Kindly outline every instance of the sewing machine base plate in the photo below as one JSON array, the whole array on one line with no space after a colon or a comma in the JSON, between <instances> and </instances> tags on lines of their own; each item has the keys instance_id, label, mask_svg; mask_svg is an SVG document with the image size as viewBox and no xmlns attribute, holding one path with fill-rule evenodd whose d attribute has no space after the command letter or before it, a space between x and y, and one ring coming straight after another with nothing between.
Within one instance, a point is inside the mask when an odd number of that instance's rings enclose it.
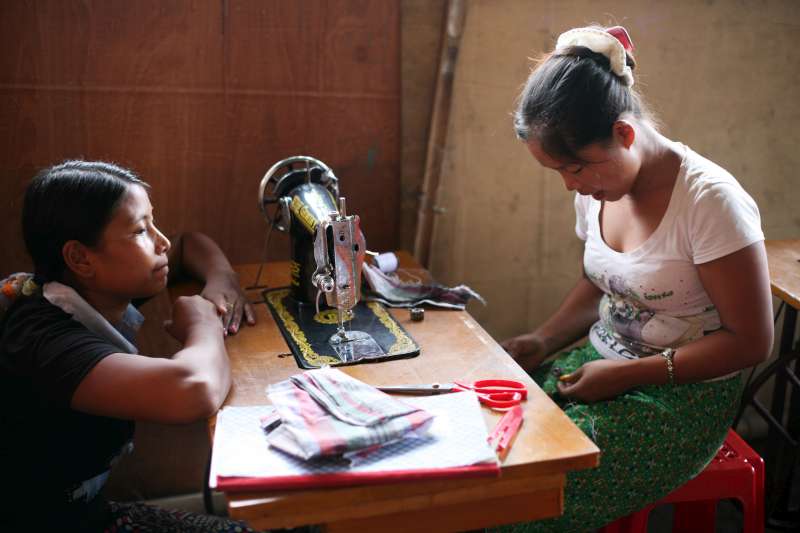
<instances>
[{"instance_id":1,"label":"sewing machine base plate","mask_svg":"<svg viewBox=\"0 0 800 533\"><path fill-rule=\"evenodd\" d=\"M329 343L333 348L339 358L343 363L358 362L363 359L373 359L385 355L384 351L370 335L362 331L350 331L337 332L329 339Z\"/></svg>"},{"instance_id":2,"label":"sewing machine base plate","mask_svg":"<svg viewBox=\"0 0 800 533\"><path fill-rule=\"evenodd\" d=\"M326 309L317 314L313 305L300 304L291 296L289 287L263 291L262 295L299 367L306 369L316 368L326 365L337 366L418 356L420 348L404 329L382 305L376 302L359 302L353 310L353 318L345 325L351 333L365 332L368 336L345 343L350 345L343 354L329 341L337 330L337 314L335 309ZM351 357L353 350L361 354L361 358Z\"/></svg>"}]
</instances>

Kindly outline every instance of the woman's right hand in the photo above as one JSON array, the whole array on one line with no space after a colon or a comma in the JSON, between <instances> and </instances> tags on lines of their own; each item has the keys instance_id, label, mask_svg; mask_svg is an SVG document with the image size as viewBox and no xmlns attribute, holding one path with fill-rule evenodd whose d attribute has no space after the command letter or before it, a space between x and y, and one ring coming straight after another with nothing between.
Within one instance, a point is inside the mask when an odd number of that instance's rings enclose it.
<instances>
[{"instance_id":1,"label":"woman's right hand","mask_svg":"<svg viewBox=\"0 0 800 533\"><path fill-rule=\"evenodd\" d=\"M500 343L501 347L506 350L509 355L520 364L523 369L529 372L538 367L547 356L546 348L544 342L534 333L529 333L506 339Z\"/></svg>"},{"instance_id":2,"label":"woman's right hand","mask_svg":"<svg viewBox=\"0 0 800 533\"><path fill-rule=\"evenodd\" d=\"M165 322L165 330L182 344L186 344L191 329L197 325L207 331L218 331L221 337L223 333L223 326L216 307L213 303L198 295L192 296L183 296L176 299L172 309L172 320Z\"/></svg>"}]
</instances>

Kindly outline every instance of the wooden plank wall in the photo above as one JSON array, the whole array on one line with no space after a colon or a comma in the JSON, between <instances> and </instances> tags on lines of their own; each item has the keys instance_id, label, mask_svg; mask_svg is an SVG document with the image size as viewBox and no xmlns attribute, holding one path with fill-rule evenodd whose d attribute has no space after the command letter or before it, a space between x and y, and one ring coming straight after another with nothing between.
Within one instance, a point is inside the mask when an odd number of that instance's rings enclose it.
<instances>
[{"instance_id":1,"label":"wooden plank wall","mask_svg":"<svg viewBox=\"0 0 800 533\"><path fill-rule=\"evenodd\" d=\"M400 22L398 1L354 0L138 0L45 0L33 2L10 0L0 3L0 194L3 199L0 262L3 272L29 267L19 232L20 204L25 185L38 169L68 158L105 159L131 167L153 186L152 195L158 223L168 234L189 229L204 231L220 243L233 262L258 262L266 226L257 208L257 186L266 169L278 160L296 154L314 155L335 169L351 213L360 214L370 249L388 250L399 243ZM271 258L288 256L288 239L280 237L271 248Z\"/></svg>"},{"instance_id":2,"label":"wooden plank wall","mask_svg":"<svg viewBox=\"0 0 800 533\"><path fill-rule=\"evenodd\" d=\"M438 66L446 7L446 0L401 0L401 98L402 102L401 123L402 138L401 145L401 155L400 248L413 251L421 190L425 169L430 121L433 111L433 102L438 72Z\"/></svg>"}]
</instances>

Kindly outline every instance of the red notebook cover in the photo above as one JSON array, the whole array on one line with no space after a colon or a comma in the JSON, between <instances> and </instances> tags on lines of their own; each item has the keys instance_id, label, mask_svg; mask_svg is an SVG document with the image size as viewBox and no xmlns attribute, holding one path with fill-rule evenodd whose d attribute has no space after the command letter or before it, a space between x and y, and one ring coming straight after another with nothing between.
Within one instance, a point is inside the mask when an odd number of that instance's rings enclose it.
<instances>
[{"instance_id":1,"label":"red notebook cover","mask_svg":"<svg viewBox=\"0 0 800 533\"><path fill-rule=\"evenodd\" d=\"M217 476L217 490L224 492L246 492L260 490L292 490L374 484L384 484L408 482L424 479L441 479L483 477L499 477L501 468L495 463L487 463L471 466L380 472L349 472L329 474L264 477L229 477Z\"/></svg>"}]
</instances>

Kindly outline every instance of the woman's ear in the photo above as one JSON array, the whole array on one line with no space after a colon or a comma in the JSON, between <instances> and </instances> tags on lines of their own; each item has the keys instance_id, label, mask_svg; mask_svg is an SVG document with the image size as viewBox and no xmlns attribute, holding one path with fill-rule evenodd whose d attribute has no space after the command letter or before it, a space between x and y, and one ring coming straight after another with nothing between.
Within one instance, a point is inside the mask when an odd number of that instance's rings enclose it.
<instances>
[{"instance_id":1,"label":"woman's ear","mask_svg":"<svg viewBox=\"0 0 800 533\"><path fill-rule=\"evenodd\" d=\"M626 120L617 120L613 126L613 132L614 136L625 149L630 148L635 139L636 133L635 129L631 123Z\"/></svg>"},{"instance_id":2,"label":"woman's ear","mask_svg":"<svg viewBox=\"0 0 800 533\"><path fill-rule=\"evenodd\" d=\"M70 240L65 243L62 248L62 255L66 266L74 275L80 279L87 279L94 276L94 266L89 251L85 245L75 240Z\"/></svg>"}]
</instances>

